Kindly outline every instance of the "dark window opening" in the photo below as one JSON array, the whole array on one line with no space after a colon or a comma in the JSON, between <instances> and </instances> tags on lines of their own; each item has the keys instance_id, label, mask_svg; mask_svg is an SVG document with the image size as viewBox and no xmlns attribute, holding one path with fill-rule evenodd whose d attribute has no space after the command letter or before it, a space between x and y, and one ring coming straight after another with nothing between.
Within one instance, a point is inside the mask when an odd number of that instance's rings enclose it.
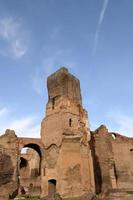
<instances>
[{"instance_id":1,"label":"dark window opening","mask_svg":"<svg viewBox=\"0 0 133 200\"><path fill-rule=\"evenodd\" d=\"M55 97L53 97L52 100L52 108L54 111L55 105Z\"/></svg>"},{"instance_id":2,"label":"dark window opening","mask_svg":"<svg viewBox=\"0 0 133 200\"><path fill-rule=\"evenodd\" d=\"M25 158L21 157L20 160L20 169L26 167L27 167L28 163L28 162Z\"/></svg>"},{"instance_id":3,"label":"dark window opening","mask_svg":"<svg viewBox=\"0 0 133 200\"><path fill-rule=\"evenodd\" d=\"M53 196L54 193L55 195L56 191L56 180L55 179L52 179L48 180L48 194L49 196Z\"/></svg>"},{"instance_id":4,"label":"dark window opening","mask_svg":"<svg viewBox=\"0 0 133 200\"><path fill-rule=\"evenodd\" d=\"M117 182L117 180L118 178L116 168L115 163L113 166L115 178Z\"/></svg>"},{"instance_id":5,"label":"dark window opening","mask_svg":"<svg viewBox=\"0 0 133 200\"><path fill-rule=\"evenodd\" d=\"M25 195L26 194L25 190L23 186L20 186L20 190L22 195Z\"/></svg>"},{"instance_id":6,"label":"dark window opening","mask_svg":"<svg viewBox=\"0 0 133 200\"><path fill-rule=\"evenodd\" d=\"M69 127L72 127L72 119L70 117L69 122Z\"/></svg>"}]
</instances>

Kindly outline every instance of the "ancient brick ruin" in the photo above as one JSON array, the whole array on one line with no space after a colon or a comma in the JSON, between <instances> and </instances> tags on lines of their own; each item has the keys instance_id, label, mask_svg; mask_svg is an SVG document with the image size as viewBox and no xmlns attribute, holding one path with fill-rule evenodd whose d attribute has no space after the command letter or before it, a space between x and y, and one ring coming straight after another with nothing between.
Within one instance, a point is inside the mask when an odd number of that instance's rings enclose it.
<instances>
[{"instance_id":1,"label":"ancient brick ruin","mask_svg":"<svg viewBox=\"0 0 133 200\"><path fill-rule=\"evenodd\" d=\"M46 115L42 121L40 134L40 138L19 138L14 131L6 129L6 133L0 136L0 200L12 198L18 195L29 195L42 197L48 195L50 196L54 193L58 192L63 197L68 197L81 196L87 193L94 193L101 194L100 199L117 199L118 195L114 196L118 191L122 197L121 199L124 199L124 195L126 195L125 199L128 199L127 195L133 191L133 139L120 135L120 134L108 132L108 129L103 125L93 132L90 129L88 121L87 114L82 105L82 101L80 89L80 83L78 79L68 72L67 68L62 68L50 76L49 76L47 81L48 95L48 102L46 106ZM25 147L29 148L26 153L21 153L21 149Z\"/></svg>"}]
</instances>

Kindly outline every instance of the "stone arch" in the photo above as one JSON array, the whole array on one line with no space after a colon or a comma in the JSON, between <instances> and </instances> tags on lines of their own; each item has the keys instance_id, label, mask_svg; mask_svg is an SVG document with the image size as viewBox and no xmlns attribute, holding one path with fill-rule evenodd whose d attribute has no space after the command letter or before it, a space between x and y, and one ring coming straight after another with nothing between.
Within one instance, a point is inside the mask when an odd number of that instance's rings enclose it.
<instances>
[{"instance_id":1,"label":"stone arch","mask_svg":"<svg viewBox=\"0 0 133 200\"><path fill-rule=\"evenodd\" d=\"M32 138L19 138L19 155L18 170L19 188L22 187L23 187L26 192L33 194L34 193L35 195L41 193L41 187L40 183L42 172L41 168L42 169L43 151L43 146L40 139ZM26 165L26 159L27 161L27 167L25 168L20 168L20 165L21 161L25 161L22 164ZM24 148L28 148L26 151L22 152L20 151ZM34 159L31 158L35 155ZM31 184L33 184L32 188L31 185ZM21 193L22 195L22 192Z\"/></svg>"},{"instance_id":2,"label":"stone arch","mask_svg":"<svg viewBox=\"0 0 133 200\"><path fill-rule=\"evenodd\" d=\"M28 147L33 149L38 152L39 156L42 157L43 151L43 146L41 140L42 139L34 138L28 138L20 137L18 138L19 142L19 150L20 150L25 147Z\"/></svg>"},{"instance_id":3,"label":"stone arch","mask_svg":"<svg viewBox=\"0 0 133 200\"><path fill-rule=\"evenodd\" d=\"M43 149L44 151L43 145L41 141L41 139L37 138L29 138L19 137L18 140L19 150L19 154L21 157L21 153L20 153L22 149L26 147L29 148L30 148L36 151L39 156L40 160L39 158L39 166L37 171L37 169L33 169L33 172L32 170L30 176L33 176L31 175L38 177L36 176L41 176L42 169L41 171L42 166L43 154ZM17 163L19 164L18 168L20 171L20 162Z\"/></svg>"},{"instance_id":4,"label":"stone arch","mask_svg":"<svg viewBox=\"0 0 133 200\"><path fill-rule=\"evenodd\" d=\"M23 148L27 147L32 149L36 151L40 157L41 159L42 157L41 147L37 144L35 143L27 143L29 144L25 144L22 148Z\"/></svg>"},{"instance_id":5,"label":"stone arch","mask_svg":"<svg viewBox=\"0 0 133 200\"><path fill-rule=\"evenodd\" d=\"M18 138L19 142L19 151L21 151L21 149L26 147L30 148L34 150L38 153L39 156L41 161L42 161L43 153L43 149L44 151L43 145L41 141L41 139L37 138L28 138L20 137Z\"/></svg>"},{"instance_id":6,"label":"stone arch","mask_svg":"<svg viewBox=\"0 0 133 200\"><path fill-rule=\"evenodd\" d=\"M25 145L24 142L22 146L22 143L19 147L20 152L22 148L27 148L25 147L30 148L34 150L38 153L40 159L39 166L39 175L41 175L41 171L42 157L42 149L38 143L37 144L35 143L31 143L25 142Z\"/></svg>"}]
</instances>

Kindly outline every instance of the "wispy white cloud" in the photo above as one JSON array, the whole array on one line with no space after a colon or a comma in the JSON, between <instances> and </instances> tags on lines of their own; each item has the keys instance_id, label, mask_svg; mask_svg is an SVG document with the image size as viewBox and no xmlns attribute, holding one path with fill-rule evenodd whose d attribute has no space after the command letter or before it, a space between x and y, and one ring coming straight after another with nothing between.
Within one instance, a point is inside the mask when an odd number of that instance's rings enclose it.
<instances>
[{"instance_id":1,"label":"wispy white cloud","mask_svg":"<svg viewBox=\"0 0 133 200\"><path fill-rule=\"evenodd\" d=\"M20 118L20 117L16 119L17 118L13 117L13 113L6 108L5 107L0 110L0 134L2 134L4 133L6 129L10 129L15 130L15 131L18 136L29 137L40 137L40 121L39 123L37 117L33 116L25 116Z\"/></svg>"},{"instance_id":2,"label":"wispy white cloud","mask_svg":"<svg viewBox=\"0 0 133 200\"><path fill-rule=\"evenodd\" d=\"M21 20L15 19L12 17L8 17L4 18L0 18L0 42L3 44L1 48L0 46L0 53L6 56L10 56L14 58L20 58L25 55L28 49L27 42L26 33L24 30L24 26L23 28Z\"/></svg>"},{"instance_id":3,"label":"wispy white cloud","mask_svg":"<svg viewBox=\"0 0 133 200\"><path fill-rule=\"evenodd\" d=\"M0 109L0 118L5 116L8 112L8 109L5 107L4 107Z\"/></svg>"},{"instance_id":4,"label":"wispy white cloud","mask_svg":"<svg viewBox=\"0 0 133 200\"><path fill-rule=\"evenodd\" d=\"M126 115L118 112L110 112L109 114L108 112L108 117L112 122L113 125L114 123L115 130L113 131L120 133L120 134L125 135L129 137L133 137L133 117L131 116Z\"/></svg>"},{"instance_id":5,"label":"wispy white cloud","mask_svg":"<svg viewBox=\"0 0 133 200\"><path fill-rule=\"evenodd\" d=\"M23 129L23 126L25 128L32 124L34 118L32 117L23 117L25 118L17 119L16 119L10 122L8 125L10 129L15 129L17 131Z\"/></svg>"},{"instance_id":6,"label":"wispy white cloud","mask_svg":"<svg viewBox=\"0 0 133 200\"><path fill-rule=\"evenodd\" d=\"M38 67L33 75L32 73L32 78L31 76L32 80L33 88L36 92L38 94L41 96L43 96L44 92L44 82L46 85L46 80L49 75L54 72L54 71L56 67L56 61L57 55L56 53L53 55L49 56L43 60L42 65L39 69Z\"/></svg>"},{"instance_id":7,"label":"wispy white cloud","mask_svg":"<svg viewBox=\"0 0 133 200\"><path fill-rule=\"evenodd\" d=\"M57 26L56 28L55 26L49 35L49 43L45 44L43 48L43 55L40 67L36 67L36 68L33 74L32 72L31 79L33 87L33 88L40 96L44 96L45 92L44 91L44 87L46 87L46 81L47 77L58 69L63 66L70 68L75 68L76 64L74 60L73 62L73 56L72 50L63 48L61 47L60 46L61 31L60 27ZM57 42L58 41L60 42Z\"/></svg>"},{"instance_id":8,"label":"wispy white cloud","mask_svg":"<svg viewBox=\"0 0 133 200\"><path fill-rule=\"evenodd\" d=\"M99 20L98 23L96 33L95 31L94 41L93 52L93 56L96 52L96 50L98 42L100 32L101 28L105 15L106 11L108 6L109 0L102 0L104 1L103 4L100 14Z\"/></svg>"}]
</instances>

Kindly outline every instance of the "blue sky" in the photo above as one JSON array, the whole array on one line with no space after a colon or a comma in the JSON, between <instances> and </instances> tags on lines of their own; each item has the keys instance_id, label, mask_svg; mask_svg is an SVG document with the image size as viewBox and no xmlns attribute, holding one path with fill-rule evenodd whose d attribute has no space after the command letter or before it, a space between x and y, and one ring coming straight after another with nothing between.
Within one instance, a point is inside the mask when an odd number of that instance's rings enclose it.
<instances>
[{"instance_id":1,"label":"blue sky","mask_svg":"<svg viewBox=\"0 0 133 200\"><path fill-rule=\"evenodd\" d=\"M45 107L47 100L46 77L62 66L68 67L69 71L80 79L82 92L83 104L89 115L90 124L92 130L96 129L99 125L104 124L108 127L109 131L115 131L132 138L133 134L133 41L133 0L38 0L0 0L0 133L4 133L6 128L10 128L15 130L17 135L21 136L38 137L41 121L45 114Z\"/></svg>"}]
</instances>

